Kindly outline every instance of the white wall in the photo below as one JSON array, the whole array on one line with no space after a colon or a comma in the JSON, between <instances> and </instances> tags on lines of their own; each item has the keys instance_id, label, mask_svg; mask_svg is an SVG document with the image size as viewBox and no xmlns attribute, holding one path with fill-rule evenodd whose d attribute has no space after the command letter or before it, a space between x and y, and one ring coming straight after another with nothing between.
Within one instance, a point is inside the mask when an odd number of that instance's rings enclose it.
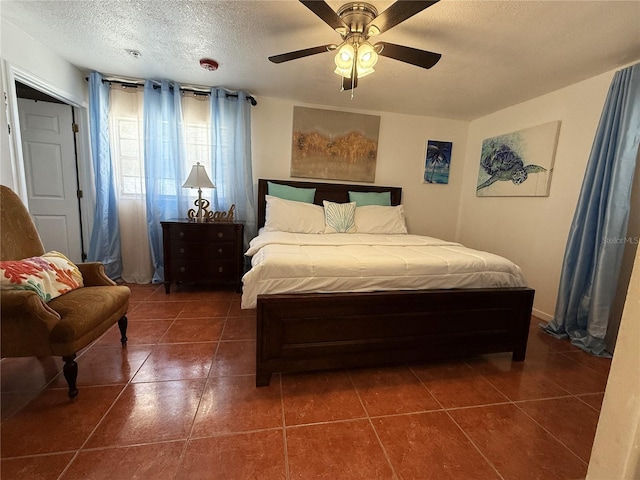
<instances>
[{"instance_id":1,"label":"white wall","mask_svg":"<svg viewBox=\"0 0 640 480\"><path fill-rule=\"evenodd\" d=\"M383 112L353 110L352 112L377 115L381 117L375 185L401 186L403 190L403 201L410 233L428 235L451 240L455 238L457 206L461 191L468 122L429 117L396 114ZM252 148L254 184L259 178L290 179L291 141L294 105L316 108L328 108L321 106L295 103L282 99L258 97L258 105L252 109ZM449 184L442 185L422 183L427 140L449 141L453 142ZM317 181L313 179L299 178L300 181Z\"/></svg>"},{"instance_id":2,"label":"white wall","mask_svg":"<svg viewBox=\"0 0 640 480\"><path fill-rule=\"evenodd\" d=\"M19 134L18 108L14 82L18 80L65 102L74 107L75 119L80 128L77 137L77 145L79 184L84 193L82 200L82 226L87 249L93 222L93 213L95 206L95 199L89 139L88 108L88 84L83 73L43 44L29 36L2 18L0 25L0 59L2 74L2 87L7 99L6 103L7 111L3 112L1 125L0 158L0 182L14 190L28 207L26 183L21 153L22 149ZM9 136L6 126L7 119L12 128Z\"/></svg>"},{"instance_id":3,"label":"white wall","mask_svg":"<svg viewBox=\"0 0 640 480\"><path fill-rule=\"evenodd\" d=\"M10 160L12 156L11 149L11 141L10 141L12 134L9 133L8 122L8 111L6 102L3 102L3 109L0 120L0 184L10 186L14 186L15 182L14 178L14 174L12 170L12 165ZM1 79L0 86L2 86L4 92L6 92L5 82L6 76L4 69L0 67L0 75Z\"/></svg>"},{"instance_id":4,"label":"white wall","mask_svg":"<svg viewBox=\"0 0 640 480\"><path fill-rule=\"evenodd\" d=\"M0 56L6 61L33 75L35 78L39 78L46 82L66 95L68 99L79 105L86 105L88 97L88 85L82 72L63 58L51 50L45 45L29 36L9 22L3 19L0 22L1 30L0 35Z\"/></svg>"},{"instance_id":5,"label":"white wall","mask_svg":"<svg viewBox=\"0 0 640 480\"><path fill-rule=\"evenodd\" d=\"M458 221L457 240L470 247L490 251L510 259L520 265L530 286L535 289L534 314L545 320L550 320L554 312L564 251L592 144L609 86L615 71L611 71L527 102L512 106L471 122L469 130ZM557 120L561 122L549 197L476 197L475 190L477 183L481 146L484 139Z\"/></svg>"},{"instance_id":6,"label":"white wall","mask_svg":"<svg viewBox=\"0 0 640 480\"><path fill-rule=\"evenodd\" d=\"M9 122L13 133L17 133L13 116L17 115L17 105L15 97L15 87L13 83L18 76L23 82L27 78L31 84L39 86L46 86L47 92L76 106L86 106L88 97L88 86L81 71L41 43L35 40L4 19L0 21L0 59L3 65L3 89L7 96ZM0 181L20 194L25 199L23 180L20 169L15 165L11 165L13 158L9 146L17 137L7 138L7 129L3 128L1 133L3 137L0 143ZM20 146L13 143L14 148L18 151Z\"/></svg>"}]
</instances>

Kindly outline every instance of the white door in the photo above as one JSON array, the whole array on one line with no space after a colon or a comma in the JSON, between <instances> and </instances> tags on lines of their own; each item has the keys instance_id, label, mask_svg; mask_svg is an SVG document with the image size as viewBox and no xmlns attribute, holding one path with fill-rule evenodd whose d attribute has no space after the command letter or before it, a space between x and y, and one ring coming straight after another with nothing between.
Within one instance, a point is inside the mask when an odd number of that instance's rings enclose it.
<instances>
[{"instance_id":1,"label":"white door","mask_svg":"<svg viewBox=\"0 0 640 480\"><path fill-rule=\"evenodd\" d=\"M18 104L29 209L46 251L59 251L76 263L82 262L81 230L79 204L77 193L77 177L74 135L72 125L72 107L67 105L26 99L18 99Z\"/></svg>"}]
</instances>

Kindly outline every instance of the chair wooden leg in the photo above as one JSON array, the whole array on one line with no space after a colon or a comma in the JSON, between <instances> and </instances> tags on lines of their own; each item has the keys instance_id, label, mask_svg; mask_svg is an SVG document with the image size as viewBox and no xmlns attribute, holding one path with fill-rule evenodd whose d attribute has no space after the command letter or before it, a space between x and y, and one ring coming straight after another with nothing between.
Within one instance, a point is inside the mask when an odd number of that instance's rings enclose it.
<instances>
[{"instance_id":1,"label":"chair wooden leg","mask_svg":"<svg viewBox=\"0 0 640 480\"><path fill-rule=\"evenodd\" d=\"M128 320L126 316L124 316L118 321L118 325L121 335L121 342L123 347L125 347L128 339L126 335L127 328L128 324Z\"/></svg>"},{"instance_id":2,"label":"chair wooden leg","mask_svg":"<svg viewBox=\"0 0 640 480\"><path fill-rule=\"evenodd\" d=\"M77 363L75 361L76 355L75 353L70 356L63 356L62 358L65 363L63 369L63 373L69 387L68 395L70 399L77 397L78 393L76 386L76 384L78 369Z\"/></svg>"}]
</instances>

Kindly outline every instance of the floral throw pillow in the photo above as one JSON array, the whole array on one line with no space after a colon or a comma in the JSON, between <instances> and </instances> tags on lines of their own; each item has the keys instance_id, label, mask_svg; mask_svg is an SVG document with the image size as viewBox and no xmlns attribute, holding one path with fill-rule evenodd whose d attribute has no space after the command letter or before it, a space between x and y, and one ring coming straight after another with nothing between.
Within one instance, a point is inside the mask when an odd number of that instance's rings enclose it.
<instances>
[{"instance_id":1,"label":"floral throw pillow","mask_svg":"<svg viewBox=\"0 0 640 480\"><path fill-rule=\"evenodd\" d=\"M72 290L83 287L83 278L76 265L59 252L51 251L39 257L31 257L26 259L14 261L0 261L0 290L31 290L36 293L46 302Z\"/></svg>"},{"instance_id":2,"label":"floral throw pillow","mask_svg":"<svg viewBox=\"0 0 640 480\"><path fill-rule=\"evenodd\" d=\"M323 201L325 216L325 233L353 233L357 230L355 220L356 202L342 203L337 203L326 201Z\"/></svg>"}]
</instances>

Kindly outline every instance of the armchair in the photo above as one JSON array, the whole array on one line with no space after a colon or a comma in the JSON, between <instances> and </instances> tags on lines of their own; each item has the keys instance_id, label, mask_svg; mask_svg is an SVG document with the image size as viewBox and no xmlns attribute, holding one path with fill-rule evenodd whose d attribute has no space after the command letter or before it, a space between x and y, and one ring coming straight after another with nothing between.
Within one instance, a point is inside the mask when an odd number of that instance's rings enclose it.
<instances>
[{"instance_id":1,"label":"armchair","mask_svg":"<svg viewBox=\"0 0 640 480\"><path fill-rule=\"evenodd\" d=\"M64 363L63 372L69 388L68 395L72 399L79 395L76 386L78 367L75 361L76 353L98 338L117 322L120 330L122 347L126 346L127 312L130 294L129 287L118 285L106 276L103 265L97 261L77 265L83 277L84 286L71 291L46 302L35 292L30 290L0 290L0 352L2 357L48 356L62 356ZM20 260L43 255L45 250L31 217L18 196L8 187L0 185L0 260Z\"/></svg>"}]
</instances>

